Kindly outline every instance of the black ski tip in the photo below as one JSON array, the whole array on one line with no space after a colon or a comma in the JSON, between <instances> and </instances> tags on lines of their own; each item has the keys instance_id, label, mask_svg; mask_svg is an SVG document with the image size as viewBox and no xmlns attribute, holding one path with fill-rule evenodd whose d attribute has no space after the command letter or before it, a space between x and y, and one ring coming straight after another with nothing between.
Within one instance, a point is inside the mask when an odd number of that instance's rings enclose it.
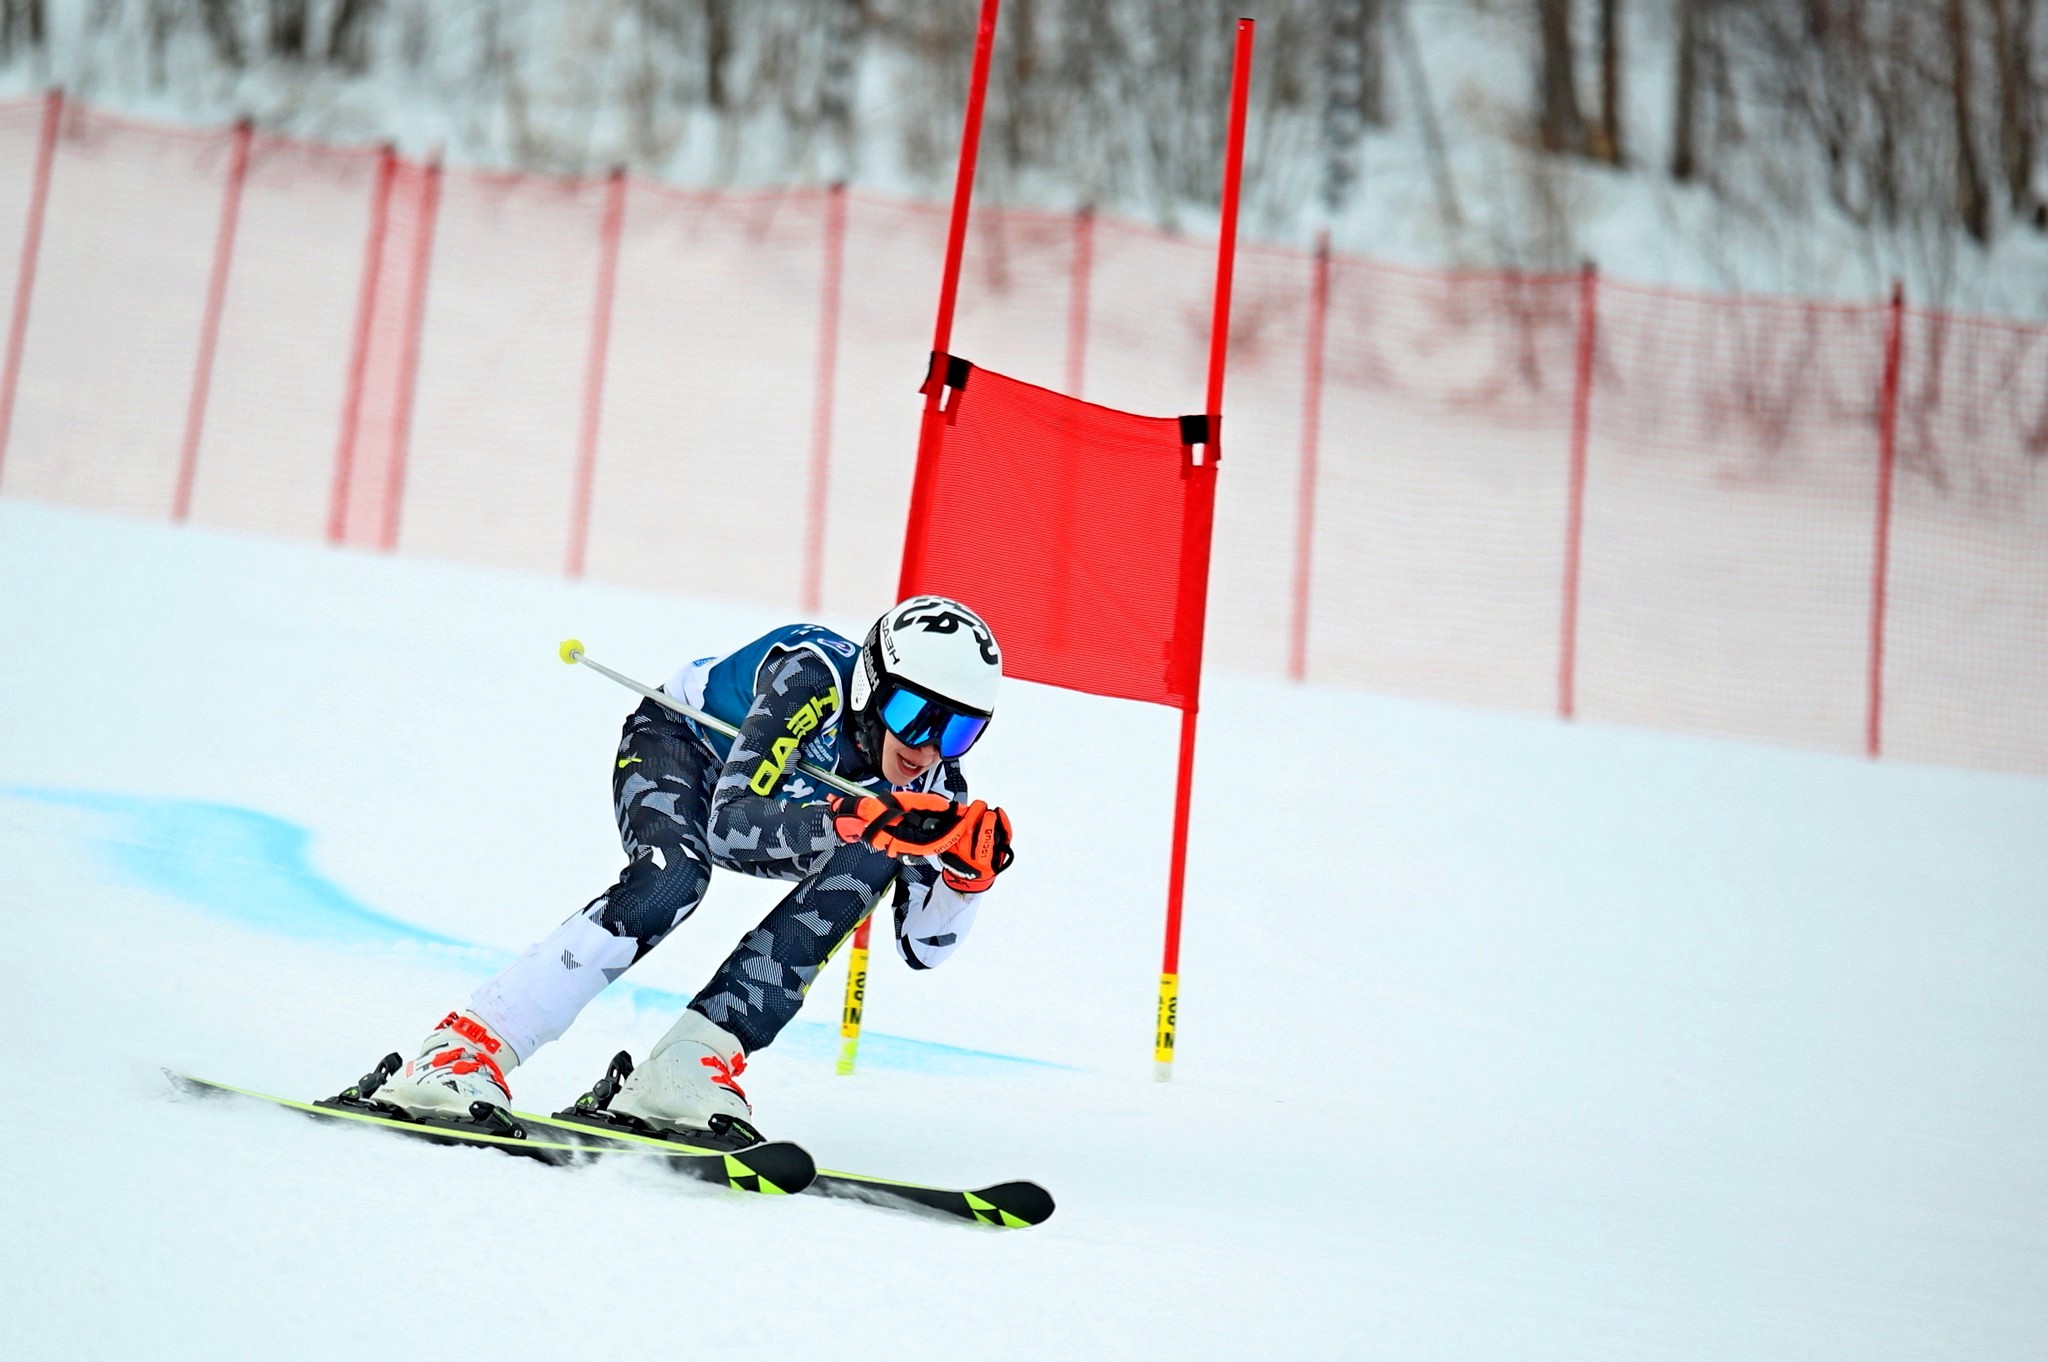
<instances>
[{"instance_id":1,"label":"black ski tip","mask_svg":"<svg viewBox=\"0 0 2048 1362\"><path fill-rule=\"evenodd\" d=\"M1001 1228L1023 1228L1038 1225L1049 1219L1055 1209L1052 1197L1044 1188L1030 1181L1005 1182L967 1191L900 1182L835 1171L820 1171L811 1190L827 1195L910 1212Z\"/></svg>"},{"instance_id":2,"label":"black ski tip","mask_svg":"<svg viewBox=\"0 0 2048 1362\"><path fill-rule=\"evenodd\" d=\"M818 1174L810 1153L792 1142L764 1139L750 1124L735 1122L702 1132L659 1129L629 1116L579 1104L534 1121L569 1138L600 1145L624 1144L658 1154L663 1144L674 1150L668 1166L687 1175L752 1192L791 1194L807 1190Z\"/></svg>"},{"instance_id":3,"label":"black ski tip","mask_svg":"<svg viewBox=\"0 0 2048 1362\"><path fill-rule=\"evenodd\" d=\"M967 1194L969 1205L977 1219L984 1223L1015 1227L1017 1222L1024 1226L1037 1226L1052 1217L1056 1207L1053 1197L1045 1188L1032 1181L1012 1181L978 1189Z\"/></svg>"},{"instance_id":4,"label":"black ski tip","mask_svg":"<svg viewBox=\"0 0 2048 1362\"><path fill-rule=\"evenodd\" d=\"M788 1142L772 1141L742 1148L725 1155L729 1184L742 1190L791 1195L807 1191L817 1177L816 1165L809 1153L800 1146Z\"/></svg>"},{"instance_id":5,"label":"black ski tip","mask_svg":"<svg viewBox=\"0 0 2048 1362\"><path fill-rule=\"evenodd\" d=\"M164 1067L162 1071L173 1087L179 1092L190 1096L207 1097L229 1097L235 1095L225 1089L198 1078Z\"/></svg>"}]
</instances>

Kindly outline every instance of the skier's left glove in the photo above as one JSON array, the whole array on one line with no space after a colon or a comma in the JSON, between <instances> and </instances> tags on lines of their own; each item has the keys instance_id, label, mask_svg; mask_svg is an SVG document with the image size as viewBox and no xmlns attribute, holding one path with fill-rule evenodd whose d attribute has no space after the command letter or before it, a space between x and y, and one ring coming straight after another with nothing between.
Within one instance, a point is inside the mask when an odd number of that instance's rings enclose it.
<instances>
[{"instance_id":1,"label":"skier's left glove","mask_svg":"<svg viewBox=\"0 0 2048 1362\"><path fill-rule=\"evenodd\" d=\"M951 846L966 831L965 808L940 795L915 792L891 792L857 798L834 792L825 798L832 829L843 842L864 844L895 857L939 854Z\"/></svg>"},{"instance_id":2,"label":"skier's left glove","mask_svg":"<svg viewBox=\"0 0 2048 1362\"><path fill-rule=\"evenodd\" d=\"M1009 867L1014 859L1011 843L1012 828L1009 818L1003 810L976 801L962 811L963 830L950 846L939 854L943 882L958 892L979 893L991 887L1000 873Z\"/></svg>"}]
</instances>

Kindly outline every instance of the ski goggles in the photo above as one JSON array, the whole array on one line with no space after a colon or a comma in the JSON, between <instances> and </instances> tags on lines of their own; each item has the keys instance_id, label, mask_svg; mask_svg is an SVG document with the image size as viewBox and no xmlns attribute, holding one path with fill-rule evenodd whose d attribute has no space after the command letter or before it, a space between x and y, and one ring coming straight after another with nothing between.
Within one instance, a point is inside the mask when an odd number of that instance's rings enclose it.
<instances>
[{"instance_id":1,"label":"ski goggles","mask_svg":"<svg viewBox=\"0 0 2048 1362\"><path fill-rule=\"evenodd\" d=\"M974 745L989 721L989 716L964 712L944 702L909 689L902 683L892 681L881 702L880 713L884 726L905 745L913 748L936 745L943 759L961 757Z\"/></svg>"}]
</instances>

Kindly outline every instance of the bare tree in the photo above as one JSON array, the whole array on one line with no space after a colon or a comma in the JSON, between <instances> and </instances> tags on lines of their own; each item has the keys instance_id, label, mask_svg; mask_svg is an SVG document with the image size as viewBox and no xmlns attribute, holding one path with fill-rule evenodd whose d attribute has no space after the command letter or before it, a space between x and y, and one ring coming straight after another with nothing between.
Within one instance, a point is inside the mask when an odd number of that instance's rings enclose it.
<instances>
[{"instance_id":1,"label":"bare tree","mask_svg":"<svg viewBox=\"0 0 2048 1362\"><path fill-rule=\"evenodd\" d=\"M1573 33L1573 0L1537 0L1539 27L1538 108L1538 141L1543 151L1585 154L1590 146L1576 84Z\"/></svg>"},{"instance_id":2,"label":"bare tree","mask_svg":"<svg viewBox=\"0 0 2048 1362\"><path fill-rule=\"evenodd\" d=\"M1426 69L1422 61L1405 0L1397 0L1392 12L1391 24L1414 110L1419 123L1437 197L1439 214L1444 224L1455 232L1464 228L1465 220L1451 169L1447 145L1440 124Z\"/></svg>"},{"instance_id":3,"label":"bare tree","mask_svg":"<svg viewBox=\"0 0 2048 1362\"><path fill-rule=\"evenodd\" d=\"M245 48L240 26L240 8L238 0L198 0L201 22L219 60L230 69L239 69L246 64ZM175 5L159 4L156 19L155 45L160 55L181 20Z\"/></svg>"},{"instance_id":4,"label":"bare tree","mask_svg":"<svg viewBox=\"0 0 2048 1362\"><path fill-rule=\"evenodd\" d=\"M1671 177L1681 182L1691 181L1699 172L1699 134L1702 51L1706 33L1705 10L1711 0L1677 0L1677 42L1673 124L1673 146L1670 167Z\"/></svg>"},{"instance_id":5,"label":"bare tree","mask_svg":"<svg viewBox=\"0 0 2048 1362\"><path fill-rule=\"evenodd\" d=\"M728 63L733 53L735 16L733 0L702 0L705 21L704 70L704 85L707 101L713 111L723 112L733 107L728 82Z\"/></svg>"},{"instance_id":6,"label":"bare tree","mask_svg":"<svg viewBox=\"0 0 2048 1362\"><path fill-rule=\"evenodd\" d=\"M343 71L352 74L362 72L368 64L369 35L380 14L383 0L338 0L330 19L325 50L330 61Z\"/></svg>"},{"instance_id":7,"label":"bare tree","mask_svg":"<svg viewBox=\"0 0 2048 1362\"><path fill-rule=\"evenodd\" d=\"M2037 87L2032 62L2037 0L1990 0L1998 68L1999 128L2000 162L2009 201L2016 216L2042 226L2034 179L2040 93Z\"/></svg>"},{"instance_id":8,"label":"bare tree","mask_svg":"<svg viewBox=\"0 0 2048 1362\"><path fill-rule=\"evenodd\" d=\"M853 158L854 134L854 98L858 80L861 29L866 17L864 0L824 0L827 6L824 59L819 98L819 114L837 149L836 178L846 178Z\"/></svg>"},{"instance_id":9,"label":"bare tree","mask_svg":"<svg viewBox=\"0 0 2048 1362\"><path fill-rule=\"evenodd\" d=\"M43 0L5 0L0 5L0 60L11 60L18 52L42 50L45 42L46 20Z\"/></svg>"},{"instance_id":10,"label":"bare tree","mask_svg":"<svg viewBox=\"0 0 2048 1362\"><path fill-rule=\"evenodd\" d=\"M1334 213L1346 204L1361 173L1362 146L1367 126L1384 126L1388 121L1384 50L1389 0L1329 0L1324 9L1327 32L1323 48L1324 89L1322 115L1323 167L1322 201Z\"/></svg>"},{"instance_id":11,"label":"bare tree","mask_svg":"<svg viewBox=\"0 0 2048 1362\"><path fill-rule=\"evenodd\" d=\"M1973 100L1975 90L1968 0L1948 0L1947 24L1951 61L1951 82L1957 215L1964 228L1980 243L1990 240L1990 199L1977 146Z\"/></svg>"},{"instance_id":12,"label":"bare tree","mask_svg":"<svg viewBox=\"0 0 2048 1362\"><path fill-rule=\"evenodd\" d=\"M310 55L309 42L311 19L308 0L268 0L268 42L271 53L291 64L304 63Z\"/></svg>"},{"instance_id":13,"label":"bare tree","mask_svg":"<svg viewBox=\"0 0 2048 1362\"><path fill-rule=\"evenodd\" d=\"M1621 71L1623 67L1620 18L1621 0L1598 0L1598 51L1600 80L1598 121L1594 133L1592 150L1596 158L1610 165L1619 166L1625 162L1621 109Z\"/></svg>"}]
</instances>

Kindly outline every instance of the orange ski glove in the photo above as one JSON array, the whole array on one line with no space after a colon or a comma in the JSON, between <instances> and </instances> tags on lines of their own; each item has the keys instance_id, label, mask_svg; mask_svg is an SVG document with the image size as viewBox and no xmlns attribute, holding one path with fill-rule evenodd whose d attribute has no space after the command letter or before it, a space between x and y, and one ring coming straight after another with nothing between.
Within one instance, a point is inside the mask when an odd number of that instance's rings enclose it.
<instances>
[{"instance_id":1,"label":"orange ski glove","mask_svg":"<svg viewBox=\"0 0 2048 1362\"><path fill-rule=\"evenodd\" d=\"M1011 822L1004 811L976 801L962 811L962 832L939 856L944 884L962 893L979 893L992 886L997 876L1013 862Z\"/></svg>"},{"instance_id":2,"label":"orange ski glove","mask_svg":"<svg viewBox=\"0 0 2048 1362\"><path fill-rule=\"evenodd\" d=\"M836 792L827 796L826 803L834 833L847 843L862 843L893 857L931 855L943 851L961 836L966 826L963 807L939 795L914 792L891 792L857 798Z\"/></svg>"}]
</instances>

